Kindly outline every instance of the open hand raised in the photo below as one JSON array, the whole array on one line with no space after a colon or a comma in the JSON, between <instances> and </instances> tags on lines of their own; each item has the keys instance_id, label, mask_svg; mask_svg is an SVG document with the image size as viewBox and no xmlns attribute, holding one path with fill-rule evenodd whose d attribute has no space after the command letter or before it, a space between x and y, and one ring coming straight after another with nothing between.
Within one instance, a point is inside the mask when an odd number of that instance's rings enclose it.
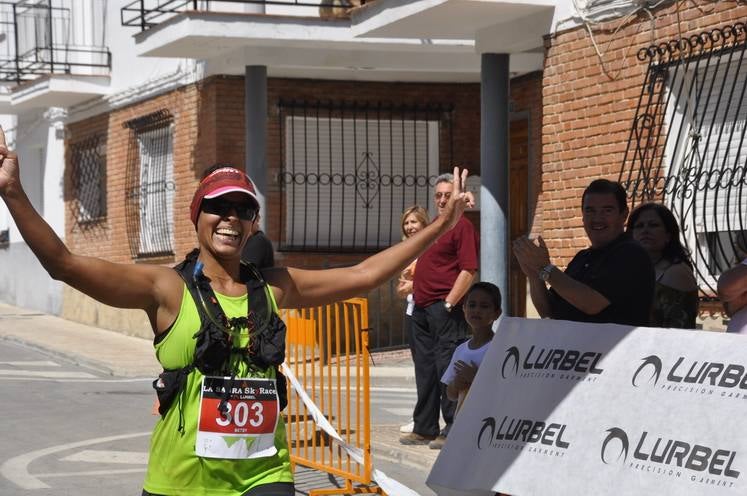
<instances>
[{"instance_id":1,"label":"open hand raised","mask_svg":"<svg viewBox=\"0 0 747 496\"><path fill-rule=\"evenodd\" d=\"M4 131L0 127L0 195L5 193L10 185L18 182L19 173L18 166L18 159L16 153L8 149Z\"/></svg>"}]
</instances>

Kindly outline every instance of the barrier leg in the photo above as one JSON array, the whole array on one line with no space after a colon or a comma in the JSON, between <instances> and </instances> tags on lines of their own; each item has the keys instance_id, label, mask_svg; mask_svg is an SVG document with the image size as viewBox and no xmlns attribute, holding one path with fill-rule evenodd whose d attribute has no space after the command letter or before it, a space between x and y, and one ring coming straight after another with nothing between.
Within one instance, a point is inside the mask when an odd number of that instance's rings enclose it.
<instances>
[{"instance_id":1,"label":"barrier leg","mask_svg":"<svg viewBox=\"0 0 747 496\"><path fill-rule=\"evenodd\" d=\"M386 496L386 494L377 486L370 487L364 486L353 487L352 482L347 479L345 487L340 488L312 490L309 492L309 496L336 495L365 494L378 494Z\"/></svg>"}]
</instances>

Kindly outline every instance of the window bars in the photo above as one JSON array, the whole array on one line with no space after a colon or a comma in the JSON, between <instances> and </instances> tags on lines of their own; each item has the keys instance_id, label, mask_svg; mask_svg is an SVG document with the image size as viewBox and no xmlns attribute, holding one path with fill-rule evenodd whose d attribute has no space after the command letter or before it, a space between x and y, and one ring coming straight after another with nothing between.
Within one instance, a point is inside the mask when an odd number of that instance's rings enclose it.
<instances>
[{"instance_id":1,"label":"window bars","mask_svg":"<svg viewBox=\"0 0 747 496\"><path fill-rule=\"evenodd\" d=\"M126 176L125 207L126 222L131 254L133 258L165 257L173 255L174 249L173 209L175 186L173 164L173 116L166 110L159 111L127 122L123 126L131 130L128 147Z\"/></svg>"},{"instance_id":2,"label":"window bars","mask_svg":"<svg viewBox=\"0 0 747 496\"><path fill-rule=\"evenodd\" d=\"M451 163L451 105L396 105L383 103L280 101L278 105L282 169L277 179L281 192L280 226L281 230L280 249L288 251L349 252L371 252L389 246L401 239L400 216L404 209L416 203L428 208L433 184L441 162Z\"/></svg>"},{"instance_id":3,"label":"window bars","mask_svg":"<svg viewBox=\"0 0 747 496\"><path fill-rule=\"evenodd\" d=\"M649 62L619 179L626 186L633 204L650 201L662 201L673 211L680 224L686 244L690 249L703 299L714 299L716 277L746 254L747 214L747 140L745 135L747 114L747 31L744 23L740 22L688 37L640 49L637 59Z\"/></svg>"},{"instance_id":4,"label":"window bars","mask_svg":"<svg viewBox=\"0 0 747 496\"><path fill-rule=\"evenodd\" d=\"M107 214L106 165L106 138L104 134L98 134L70 145L71 155L71 175L73 195L72 204L74 223L80 228L84 228L104 219Z\"/></svg>"}]
</instances>

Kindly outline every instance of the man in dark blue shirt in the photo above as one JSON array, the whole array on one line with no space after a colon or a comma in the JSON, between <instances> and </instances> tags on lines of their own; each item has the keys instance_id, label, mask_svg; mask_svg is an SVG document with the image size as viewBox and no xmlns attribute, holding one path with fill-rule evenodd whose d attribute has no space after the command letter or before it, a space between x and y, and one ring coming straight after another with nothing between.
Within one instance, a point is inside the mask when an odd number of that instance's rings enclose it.
<instances>
[{"instance_id":1,"label":"man in dark blue shirt","mask_svg":"<svg viewBox=\"0 0 747 496\"><path fill-rule=\"evenodd\" d=\"M540 315L545 318L584 322L613 323L640 326L648 326L653 298L655 277L653 266L647 252L623 231L628 213L625 191L620 184L604 179L597 179L586 188L582 197L582 212L584 229L591 243L591 247L577 252L564 273L551 263L548 249L541 237L535 242L524 236L514 241L514 253L529 281L531 298Z\"/></svg>"}]
</instances>

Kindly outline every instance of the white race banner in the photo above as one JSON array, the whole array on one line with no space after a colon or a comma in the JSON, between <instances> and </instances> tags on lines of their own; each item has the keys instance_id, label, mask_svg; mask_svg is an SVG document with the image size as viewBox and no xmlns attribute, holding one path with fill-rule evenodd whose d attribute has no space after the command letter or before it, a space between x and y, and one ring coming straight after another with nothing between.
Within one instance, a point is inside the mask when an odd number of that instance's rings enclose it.
<instances>
[{"instance_id":1,"label":"white race banner","mask_svg":"<svg viewBox=\"0 0 747 496\"><path fill-rule=\"evenodd\" d=\"M554 495L742 495L747 494L747 341L744 336L713 332L661 329L504 317L470 391L426 483L440 495L493 495L497 491L519 496Z\"/></svg>"}]
</instances>

